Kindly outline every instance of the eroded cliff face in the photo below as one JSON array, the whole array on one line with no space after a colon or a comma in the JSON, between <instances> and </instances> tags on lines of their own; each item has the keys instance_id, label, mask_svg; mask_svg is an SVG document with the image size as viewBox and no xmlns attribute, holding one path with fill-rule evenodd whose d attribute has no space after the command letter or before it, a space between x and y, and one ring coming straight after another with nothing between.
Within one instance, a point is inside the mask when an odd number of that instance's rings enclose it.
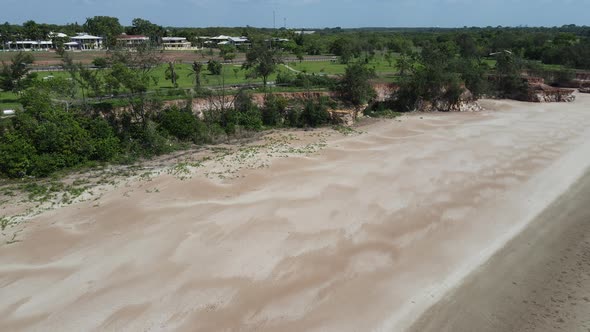
<instances>
[{"instance_id":1,"label":"eroded cliff face","mask_svg":"<svg viewBox=\"0 0 590 332\"><path fill-rule=\"evenodd\" d=\"M559 88L553 87L546 85L543 78L535 77L526 77L525 79L528 84L528 89L526 99L526 101L533 102L571 102L575 100L574 89Z\"/></svg>"},{"instance_id":2,"label":"eroded cliff face","mask_svg":"<svg viewBox=\"0 0 590 332\"><path fill-rule=\"evenodd\" d=\"M374 83L372 85L376 93L376 96L375 101L378 102L384 102L392 98L394 94L399 88L400 87L396 84L392 83Z\"/></svg>"},{"instance_id":3,"label":"eroded cliff face","mask_svg":"<svg viewBox=\"0 0 590 332\"><path fill-rule=\"evenodd\" d=\"M213 109L230 108L234 107L235 96L211 96L209 97L192 99L191 108L195 114L202 115L204 111ZM292 93L274 93L275 96L281 97L286 99L289 101L302 100L310 98L330 97L335 98L336 94L332 92L296 92ZM256 106L261 107L264 105L264 100L265 94L261 93L251 94L252 101ZM186 107L187 100L173 100L164 102L164 106L171 106Z\"/></svg>"}]
</instances>

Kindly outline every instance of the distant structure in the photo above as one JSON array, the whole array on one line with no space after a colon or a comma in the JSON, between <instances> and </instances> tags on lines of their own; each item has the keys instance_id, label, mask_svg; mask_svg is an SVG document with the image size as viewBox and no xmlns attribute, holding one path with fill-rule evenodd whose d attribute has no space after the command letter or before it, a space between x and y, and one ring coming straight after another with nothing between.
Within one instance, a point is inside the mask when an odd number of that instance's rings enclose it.
<instances>
[{"instance_id":1,"label":"distant structure","mask_svg":"<svg viewBox=\"0 0 590 332\"><path fill-rule=\"evenodd\" d=\"M94 50L103 48L103 38L101 37L90 35L86 33L79 33L75 36L71 37L61 32L50 32L47 37L48 40L39 40L35 41L29 40L8 41L5 45L4 49L10 51L47 51L56 49L61 45L68 50Z\"/></svg>"},{"instance_id":2,"label":"distant structure","mask_svg":"<svg viewBox=\"0 0 590 332\"><path fill-rule=\"evenodd\" d=\"M187 50L191 49L191 43L184 37L163 37L162 40L162 47L166 50Z\"/></svg>"},{"instance_id":3,"label":"distant structure","mask_svg":"<svg viewBox=\"0 0 590 332\"><path fill-rule=\"evenodd\" d=\"M199 39L206 40L204 43L207 47L218 47L226 45L231 45L236 47L249 46L250 42L248 38L244 36L236 37L228 36L224 35L220 35L215 37L199 37Z\"/></svg>"},{"instance_id":4,"label":"distant structure","mask_svg":"<svg viewBox=\"0 0 590 332\"><path fill-rule=\"evenodd\" d=\"M70 38L72 42L66 43L67 46L76 48L80 50L90 50L101 49L103 45L103 38L101 37L90 35L85 33L81 33L76 36Z\"/></svg>"},{"instance_id":5,"label":"distant structure","mask_svg":"<svg viewBox=\"0 0 590 332\"><path fill-rule=\"evenodd\" d=\"M299 35L309 35L317 33L315 32L317 31L309 30L300 29L302 30L295 29L292 29L293 33Z\"/></svg>"},{"instance_id":6,"label":"distant structure","mask_svg":"<svg viewBox=\"0 0 590 332\"><path fill-rule=\"evenodd\" d=\"M150 40L150 38L146 36L142 35L132 35L122 34L117 37L117 44L119 47L130 48L134 48L141 45L148 44Z\"/></svg>"}]
</instances>

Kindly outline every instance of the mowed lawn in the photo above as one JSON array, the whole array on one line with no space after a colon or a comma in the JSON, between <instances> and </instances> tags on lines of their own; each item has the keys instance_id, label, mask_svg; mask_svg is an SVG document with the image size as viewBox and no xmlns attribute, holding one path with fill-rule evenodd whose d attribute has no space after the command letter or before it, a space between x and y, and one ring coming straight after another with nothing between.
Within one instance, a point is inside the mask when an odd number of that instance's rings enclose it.
<instances>
[{"instance_id":1,"label":"mowed lawn","mask_svg":"<svg viewBox=\"0 0 590 332\"><path fill-rule=\"evenodd\" d=\"M310 61L308 62L290 62L286 64L295 70L311 74L313 73L317 74L336 75L340 75L345 73L347 65L338 62L324 61ZM367 63L367 67L374 68L377 76L387 76L395 74L398 72L396 56L394 56L391 65L380 56L376 56L375 58Z\"/></svg>"},{"instance_id":2,"label":"mowed lawn","mask_svg":"<svg viewBox=\"0 0 590 332\"><path fill-rule=\"evenodd\" d=\"M222 75L213 75L205 68L201 73L201 85L207 87L224 85L228 86L247 83L261 83L263 78L246 78L247 71L242 69L240 65L234 65L228 64L223 66ZM160 91L165 92L174 88L172 81L165 79L165 72L168 67L168 64L162 64L152 70L151 75L155 78L156 84L150 85L150 91ZM195 85L195 78L192 74L191 65L185 64L176 64L175 69L177 76L178 88L183 89L193 88ZM11 109L20 107L17 95L11 92L0 91L0 109ZM38 79L43 79L47 77L62 78L70 78L70 74L64 71L48 71L46 72L37 72ZM287 71L285 67L279 65L277 73L272 74L268 79L270 83L276 79L278 72ZM109 70L103 70L100 74L106 74ZM80 91L80 98L82 96Z\"/></svg>"},{"instance_id":3,"label":"mowed lawn","mask_svg":"<svg viewBox=\"0 0 590 332\"><path fill-rule=\"evenodd\" d=\"M247 71L237 64L224 64L223 67L222 75L212 75L206 68L206 64L201 74L201 85L205 87L219 86L224 85L229 86L238 84L257 83L261 83L263 78L251 78L247 77ZM310 61L308 62L290 62L285 64L299 72L310 74L343 75L347 65L338 62L324 61ZM386 62L382 56L378 55L366 65L370 67L374 68L378 76L385 80L395 80L395 75L398 71L395 56L391 66ZM192 74L191 65L183 63L177 63L175 66L177 77L178 88L183 89L193 88L195 85L195 78ZM173 83L169 80L165 80L165 72L169 64L162 64L152 70L151 74L156 79L156 83L150 87L150 91L160 91L165 92L174 88ZM0 92L0 108L5 109L9 109L19 107L18 99L15 94L8 92ZM40 80L48 76L70 78L69 73L62 71L51 71L47 72L36 72ZM268 78L269 82L275 81L278 73L291 71L281 64L275 73ZM85 52L81 55L88 56L92 53L96 56L104 55L104 52ZM38 52L35 54L44 53L48 56L54 53L48 52ZM100 72L106 74L108 70Z\"/></svg>"},{"instance_id":4,"label":"mowed lawn","mask_svg":"<svg viewBox=\"0 0 590 332\"><path fill-rule=\"evenodd\" d=\"M19 102L18 101L18 96L15 94L11 92L0 91L0 110L13 109L20 108L21 106Z\"/></svg>"}]
</instances>

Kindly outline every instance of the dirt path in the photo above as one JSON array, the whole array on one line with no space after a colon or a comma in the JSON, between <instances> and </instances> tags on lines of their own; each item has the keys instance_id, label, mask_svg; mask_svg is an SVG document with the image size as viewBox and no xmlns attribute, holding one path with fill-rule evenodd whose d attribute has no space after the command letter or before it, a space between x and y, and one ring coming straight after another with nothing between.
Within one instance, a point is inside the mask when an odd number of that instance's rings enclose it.
<instances>
[{"instance_id":1,"label":"dirt path","mask_svg":"<svg viewBox=\"0 0 590 332\"><path fill-rule=\"evenodd\" d=\"M537 218L526 230L514 239L461 285L428 311L411 330L416 331L451 331L456 332L479 331L483 332L502 331L590 331L590 206L588 202L590 195L590 174L587 174L583 179Z\"/></svg>"},{"instance_id":2,"label":"dirt path","mask_svg":"<svg viewBox=\"0 0 590 332\"><path fill-rule=\"evenodd\" d=\"M484 102L490 111L478 113L417 115L373 124L362 135L326 137L320 148L299 154L301 149L285 146L275 151L245 148L190 168L186 177L166 173L124 184L93 200L42 213L20 226L19 242L0 246L0 331L176 330L185 331L235 330L250 331L333 331L402 330L510 240L584 173L590 164L590 96L581 96L572 104L532 104L498 101ZM250 168L231 167L252 161Z\"/></svg>"}]
</instances>

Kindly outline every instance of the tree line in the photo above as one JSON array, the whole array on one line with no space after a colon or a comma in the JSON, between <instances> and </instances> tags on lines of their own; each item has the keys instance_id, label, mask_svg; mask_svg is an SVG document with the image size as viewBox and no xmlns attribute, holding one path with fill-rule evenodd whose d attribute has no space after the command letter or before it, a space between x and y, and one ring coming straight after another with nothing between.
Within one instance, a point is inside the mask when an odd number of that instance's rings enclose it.
<instances>
[{"instance_id":1,"label":"tree line","mask_svg":"<svg viewBox=\"0 0 590 332\"><path fill-rule=\"evenodd\" d=\"M156 80L152 72L162 61L161 53L147 44L134 50L112 50L107 58L95 58L94 65L102 70L91 70L72 61L67 52L62 53L64 69L70 77L40 80L28 72L28 66L33 60L30 53L15 53L11 63L4 63L0 72L0 89L17 92L23 109L13 117L0 119L0 175L9 177L46 176L63 169L104 162L127 162L168 152L195 144L211 143L239 136L243 133L277 127L315 127L335 123L328 109L339 107L349 107L359 112L376 96L370 81L376 77L375 70L367 64L378 55L397 68L396 83L400 87L389 101L382 103L371 103L372 111L389 110L401 112L423 109L425 104L434 109L447 111L457 107L465 98L474 99L484 96L515 98L526 93L527 86L520 75L525 71L546 75L554 84L571 79L572 70L565 68L549 73L541 64L545 62L564 62L566 67L584 67L588 58L583 56L588 44L587 28L556 29L529 30L500 28L397 32L332 29L312 35L295 34L291 31L278 31L293 37L287 45L273 45L264 37L251 37L252 45L246 51L243 67L251 77L261 77L265 85L287 52L321 53L326 52L337 55L341 63L346 63L345 73L338 78L282 72L276 81L306 88L320 85L338 93L339 99L309 97L295 102L268 93L262 106L254 104L248 93L242 90L234 96L201 88L201 72L206 69L215 75L221 74L221 64L213 59L206 64L195 61L191 66L195 84L193 92L187 99L196 96L209 98L212 107L200 116L193 114L190 99L181 107L164 106L161 96L150 91ZM148 22L133 20L135 29L128 32L159 35L166 31ZM82 28L112 29L113 21L100 19L87 21ZM174 82L178 78L174 62L168 62L164 77ZM104 102L99 99L118 94L118 102ZM255 29L247 27L244 33L256 36ZM551 58L548 54L570 54ZM229 108L226 98L234 99ZM112 30L113 37L120 31ZM231 54L237 50L225 50Z\"/></svg>"}]
</instances>

